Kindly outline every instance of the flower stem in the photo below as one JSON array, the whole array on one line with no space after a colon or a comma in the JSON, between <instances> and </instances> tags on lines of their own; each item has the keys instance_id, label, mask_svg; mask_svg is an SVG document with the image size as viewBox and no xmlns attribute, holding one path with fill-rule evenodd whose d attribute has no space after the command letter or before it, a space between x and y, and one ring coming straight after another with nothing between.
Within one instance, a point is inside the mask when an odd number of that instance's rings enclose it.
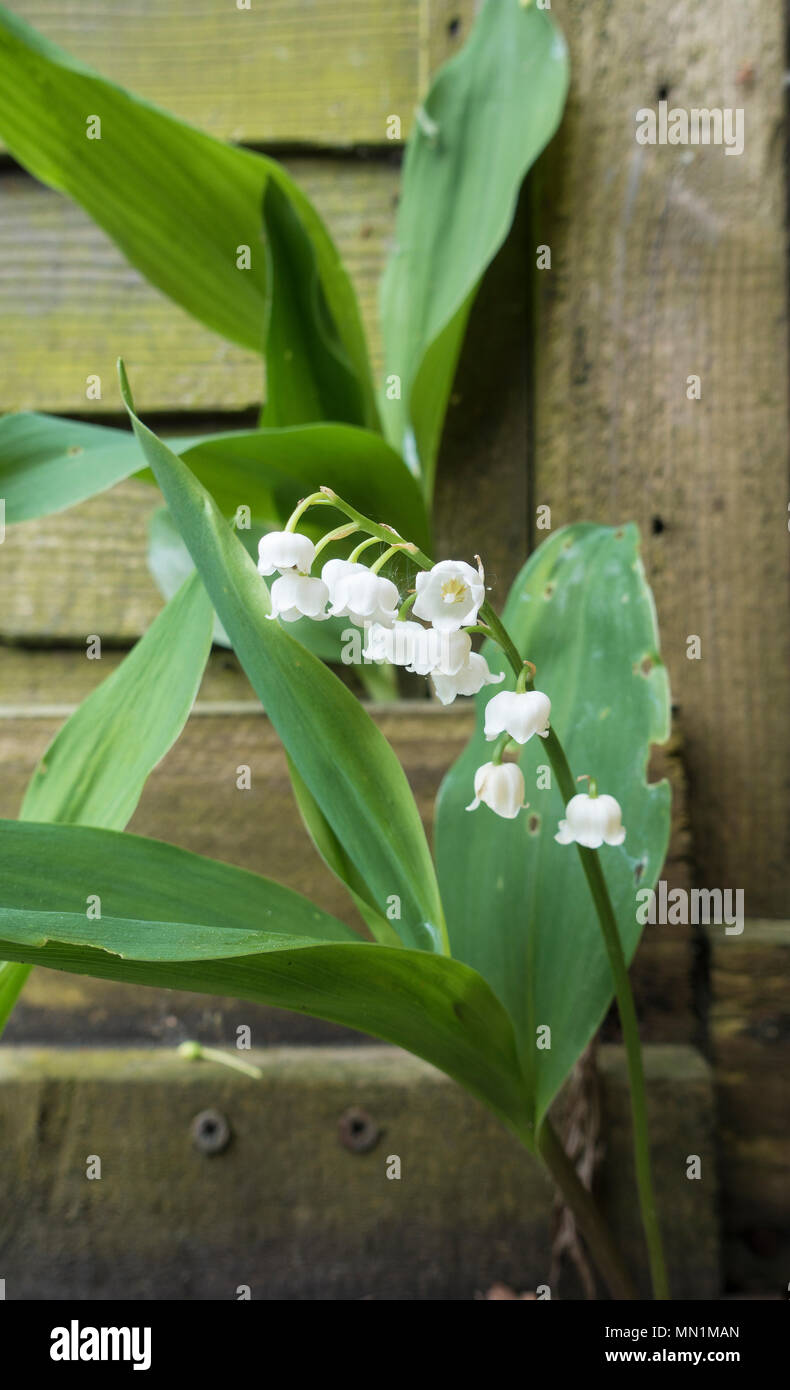
<instances>
[{"instance_id":1,"label":"flower stem","mask_svg":"<svg viewBox=\"0 0 790 1390\"><path fill-rule=\"evenodd\" d=\"M391 546L378 557L374 563L370 567L371 573L378 574L385 564L396 554L404 550L409 551L411 546L407 542L399 541Z\"/></svg>"},{"instance_id":2,"label":"flower stem","mask_svg":"<svg viewBox=\"0 0 790 1390\"><path fill-rule=\"evenodd\" d=\"M374 536L367 536L367 538L358 544L348 556L348 563L354 563L358 562L360 557L365 550L372 546L381 544L379 538Z\"/></svg>"},{"instance_id":3,"label":"flower stem","mask_svg":"<svg viewBox=\"0 0 790 1390\"><path fill-rule=\"evenodd\" d=\"M556 1133L548 1120L544 1120L539 1132L537 1142L538 1152L553 1178L564 1200L570 1208L613 1298L621 1300L637 1300L637 1294L615 1246L607 1226L594 1199L581 1182Z\"/></svg>"},{"instance_id":4,"label":"flower stem","mask_svg":"<svg viewBox=\"0 0 790 1390\"><path fill-rule=\"evenodd\" d=\"M577 849L596 910L612 974L626 1053L631 1100L636 1177L642 1221L648 1252L654 1298L660 1302L669 1298L668 1283L652 1179L647 1123L645 1084L638 1025L631 986L612 902L597 853L577 844ZM565 804L576 794L575 783L561 742L552 728L546 741L546 750ZM488 604L484 604L482 612L494 638L505 653L519 679L526 667L504 626Z\"/></svg>"},{"instance_id":5,"label":"flower stem","mask_svg":"<svg viewBox=\"0 0 790 1390\"><path fill-rule=\"evenodd\" d=\"M355 533L359 529L352 523L348 523L332 530L327 533L316 543L314 552L315 558L328 546L337 542L348 538Z\"/></svg>"},{"instance_id":6,"label":"flower stem","mask_svg":"<svg viewBox=\"0 0 790 1390\"><path fill-rule=\"evenodd\" d=\"M301 500L287 521L284 528L285 532L295 532L298 523L302 516L313 506L318 505L327 504L330 499L320 492L311 494L307 497Z\"/></svg>"}]
</instances>

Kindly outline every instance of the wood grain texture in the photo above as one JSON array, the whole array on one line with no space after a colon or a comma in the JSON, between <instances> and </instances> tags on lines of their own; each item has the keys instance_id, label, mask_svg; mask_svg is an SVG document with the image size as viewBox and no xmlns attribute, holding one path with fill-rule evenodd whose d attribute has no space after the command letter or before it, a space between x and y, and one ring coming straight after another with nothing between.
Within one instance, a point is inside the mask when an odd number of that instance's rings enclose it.
<instances>
[{"instance_id":1,"label":"wood grain texture","mask_svg":"<svg viewBox=\"0 0 790 1390\"><path fill-rule=\"evenodd\" d=\"M565 125L535 176L533 242L552 246L552 270L536 271L534 504L551 504L554 525L583 518L614 522L634 517L643 528L648 573L655 590L665 653L684 734L700 884L745 888L748 913L786 916L790 910L790 802L787 427L788 394L782 6L753 0L717 7L637 0L624 6L601 0L575 6L558 0L555 12L570 42L573 82ZM655 106L661 92L672 107L745 109L745 150L729 157L722 147L639 146L635 138L637 110ZM702 660L687 660L687 637L702 639ZM686 399L688 376L701 377L701 400Z\"/></svg>"},{"instance_id":2,"label":"wood grain texture","mask_svg":"<svg viewBox=\"0 0 790 1390\"><path fill-rule=\"evenodd\" d=\"M74 508L54 516L24 522L8 529L0 551L0 639L47 643L61 641L84 645L88 634L98 634L103 642L130 645L148 626L164 603L147 568L147 526L152 513L163 504L157 488L132 479Z\"/></svg>"},{"instance_id":3,"label":"wood grain texture","mask_svg":"<svg viewBox=\"0 0 790 1390\"><path fill-rule=\"evenodd\" d=\"M101 415L122 410L116 376L116 357L124 356L141 410L237 410L260 404L265 389L262 359L210 332L147 283L79 207L21 173L0 172L0 318L3 324L0 364L3 409ZM393 226L400 171L389 162L351 155L343 158L290 158L286 165L326 220L354 283L375 361L379 359L377 292ZM86 376L101 376L101 401L86 398Z\"/></svg>"},{"instance_id":4,"label":"wood grain texture","mask_svg":"<svg viewBox=\"0 0 790 1390\"><path fill-rule=\"evenodd\" d=\"M472 1299L498 1280L525 1291L548 1281L553 1189L544 1171L484 1108L434 1068L392 1047L284 1049L248 1053L263 1075L255 1082L214 1063L187 1063L165 1049L109 1051L3 1048L0 1057L1 1180L18 1195L5 1212L0 1248L8 1299L61 1297L65 1286L70 1298L228 1299L246 1282L254 1300ZM720 1289L714 1186L689 1184L674 1156L690 1130L701 1147L707 1143L712 1111L710 1074L691 1048L656 1048L646 1054L649 1119L660 1172L659 1207L667 1216L667 1255L676 1298L713 1299ZM604 1048L598 1070L608 1129L605 1208L646 1298L644 1252L632 1182L626 1071L620 1049ZM218 1109L230 1129L230 1143L210 1159L196 1150L190 1134L197 1114ZM372 1149L353 1153L339 1141L339 1121L353 1106L370 1117ZM105 1181L85 1182L86 1154L101 1156ZM387 1181L388 1154L401 1158L401 1181ZM565 1278L552 1296L581 1296Z\"/></svg>"},{"instance_id":5,"label":"wood grain texture","mask_svg":"<svg viewBox=\"0 0 790 1390\"><path fill-rule=\"evenodd\" d=\"M388 115L399 114L406 134L431 71L464 44L474 11L474 0L305 0L250 0L249 9L239 9L234 0L139 0L119 7L110 0L11 0L8 8L105 77L219 137L250 144L299 143L316 145L385 144Z\"/></svg>"},{"instance_id":6,"label":"wood grain texture","mask_svg":"<svg viewBox=\"0 0 790 1390\"><path fill-rule=\"evenodd\" d=\"M177 744L151 776L129 829L267 875L308 896L335 915L359 927L359 921L344 889L329 873L308 840L294 803L284 753L278 737L256 703L243 697L247 682L231 657L215 652L193 714ZM16 653L7 668L0 664L0 763L5 772L0 787L0 817L15 817L33 767L67 714L66 696L78 699L116 664L117 653L99 662L64 652L55 653L51 685L39 655L28 668L27 653ZM114 1041L131 1029L133 1037L161 1037L165 1018L207 1019L212 1009L220 1021L238 1011L224 1001L174 1002L161 991L147 991L137 1011L131 998L119 1012L107 1007L108 986L100 982L63 983L51 973L42 975L36 994L21 1006L9 1036L62 1036L75 1040L96 1026ZM442 777L468 741L475 724L470 706L444 709L435 702L416 700L370 710L401 761L430 835L435 797ZM634 983L645 1038L686 1042L694 1038L690 932L682 927L647 928L634 967ZM679 746L676 741L653 755L651 779L668 776L673 787L675 832L663 876L674 886L687 886L689 872L684 780ZM260 1012L267 1037L290 1041L310 1034L310 1026L270 1009ZM251 767L251 790L238 791L235 778L241 764ZM24 702L25 689L45 694L43 708ZM614 1019L606 1036L618 1037ZM10 654L0 648L0 663ZM332 1031L320 1024L321 1037Z\"/></svg>"},{"instance_id":7,"label":"wood grain texture","mask_svg":"<svg viewBox=\"0 0 790 1390\"><path fill-rule=\"evenodd\" d=\"M790 1011L787 982L790 977L790 922L747 920L743 934L726 937L718 930L712 940L712 1002L710 1019L720 1136L719 1168L722 1187L726 1277L733 1292L772 1288L786 1296L790 1255L790 1212L787 1181L790 1168L790 1106L788 1102L788 1077L790 1073Z\"/></svg>"}]
</instances>

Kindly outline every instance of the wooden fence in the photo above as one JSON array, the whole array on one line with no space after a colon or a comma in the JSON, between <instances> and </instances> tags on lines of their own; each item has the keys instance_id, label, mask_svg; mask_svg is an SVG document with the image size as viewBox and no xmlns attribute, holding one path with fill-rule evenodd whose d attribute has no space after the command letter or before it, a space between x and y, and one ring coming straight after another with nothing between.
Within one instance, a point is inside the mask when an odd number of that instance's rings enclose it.
<instances>
[{"instance_id":1,"label":"wooden fence","mask_svg":"<svg viewBox=\"0 0 790 1390\"><path fill-rule=\"evenodd\" d=\"M536 508L549 504L554 528L577 519L639 522L673 690L676 732L655 765L675 786L675 827L667 879L678 885L743 888L749 924L742 938L679 928L650 928L635 967L644 1034L655 1042L695 1042L717 1065L728 1280L733 1287L766 1289L786 1280L790 1222L780 1176L790 1157L790 1122L776 1078L790 1061L790 1009L781 983L790 930L775 919L790 917L790 663L787 430L788 410L784 22L780 0L669 5L659 0L558 0L552 5L570 43L574 79L563 127L529 180L510 239L489 273L475 308L449 414L438 484L437 527L442 553L482 551L501 596L535 540ZM464 42L475 0L267 0L244 11L210 0L143 0L119 8L88 0L12 0L9 8L107 75L213 132L281 156L329 222L358 289L377 365L376 284L392 236L400 160L385 138L387 115L400 113L406 130L432 71ZM259 359L213 336L144 283L82 212L0 156L1 406L121 421L113 363L124 352L141 412L174 434L241 425L263 394ZM16 815L23 783L65 711L98 682L161 607L145 561L147 519L158 504L153 490L133 480L67 513L11 529L0 549L0 814ZM232 658L216 652L185 737L152 779L131 828L282 877L342 913L336 887L302 845L281 755ZM9 1031L9 1039L82 1039L88 1026L114 1041L168 1036L168 1017L212 1028L208 1009L96 985L73 986L37 976ZM427 819L435 787L469 731L470 714L411 703L378 715L404 761ZM636 144L634 113L663 99L681 107L744 108L744 153ZM229 772L239 761L256 762L267 782L255 815L241 824ZM264 1012L267 1041L324 1040L338 1031ZM102 633L106 657L86 662L85 636ZM103 400L85 400L85 377L102 376ZM536 247L551 247L551 269L537 269ZM690 376L700 377L700 399L686 393ZM689 657L689 638L699 637L700 660Z\"/></svg>"}]
</instances>

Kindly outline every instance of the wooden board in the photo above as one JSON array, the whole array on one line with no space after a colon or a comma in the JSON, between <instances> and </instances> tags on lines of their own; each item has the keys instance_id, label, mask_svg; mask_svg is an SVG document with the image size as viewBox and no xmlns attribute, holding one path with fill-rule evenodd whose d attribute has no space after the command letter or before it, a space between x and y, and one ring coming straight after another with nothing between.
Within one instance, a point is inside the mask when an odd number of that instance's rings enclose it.
<instances>
[{"instance_id":1,"label":"wooden board","mask_svg":"<svg viewBox=\"0 0 790 1390\"><path fill-rule=\"evenodd\" d=\"M787 983L790 978L790 922L747 920L743 934L724 937L717 932L712 943L712 1004L710 1017L720 1132L719 1136L725 1264L728 1286L735 1292L772 1289L786 1297L790 1259L790 1211L788 1207L788 1173L790 1169L790 1018Z\"/></svg>"},{"instance_id":2,"label":"wooden board","mask_svg":"<svg viewBox=\"0 0 790 1390\"><path fill-rule=\"evenodd\" d=\"M655 589L665 653L681 718L692 791L692 816L701 885L745 887L750 913L786 916L790 910L790 740L790 627L788 623L787 448L788 379L784 151L785 97L782 5L753 0L712 10L702 4L669 11L648 0L613 6L610 0L574 5L558 0L555 12L569 39L574 77L566 121L535 179L533 245L550 244L553 269L536 271L535 416L533 503L552 505L554 526L584 517L609 522L636 518L645 534L648 572ZM672 107L745 109L745 150L740 156L728 157L722 148L637 145L635 112L656 105L661 94ZM687 660L687 637L702 638L702 660ZM687 400L688 376L701 377L701 400Z\"/></svg>"},{"instance_id":3,"label":"wooden board","mask_svg":"<svg viewBox=\"0 0 790 1390\"><path fill-rule=\"evenodd\" d=\"M234 0L141 0L121 6L106 0L11 0L8 8L105 77L219 137L250 144L300 143L316 145L385 144L388 116L399 114L406 134L431 72L464 44L474 14L475 0L310 0L296 5L292 0L250 0L248 9L240 9Z\"/></svg>"},{"instance_id":4,"label":"wooden board","mask_svg":"<svg viewBox=\"0 0 790 1390\"><path fill-rule=\"evenodd\" d=\"M214 1063L183 1062L172 1050L4 1049L0 1053L0 1180L16 1194L4 1213L0 1250L7 1299L79 1298L234 1299L243 1283L254 1300L472 1299L498 1280L525 1291L550 1281L553 1188L544 1171L485 1109L435 1069L393 1048L280 1049L243 1054L263 1072L257 1082ZM648 1110L657 1172L658 1208L665 1218L668 1266L676 1299L711 1299L719 1293L719 1267L714 1180L690 1184L676 1155L688 1142L705 1151L712 1140L711 1076L699 1056L690 1048L655 1048L646 1052ZM600 1053L599 1075L607 1132L604 1209L645 1298L648 1280L632 1175L626 1070L620 1048ZM194 1120L208 1109L218 1113L228 1132L228 1146L209 1157L194 1146ZM340 1142L340 1123L352 1108L363 1111L372 1148L357 1153ZM102 1181L86 1181L86 1156L102 1161ZM563 1279L552 1297L580 1297L571 1280ZM400 1179L386 1179L391 1155L400 1158Z\"/></svg>"},{"instance_id":5,"label":"wooden board","mask_svg":"<svg viewBox=\"0 0 790 1390\"><path fill-rule=\"evenodd\" d=\"M126 360L139 408L145 411L197 411L238 410L260 405L265 390L261 357L231 344L202 326L143 280L101 230L75 204L24 175L0 171L0 320L3 324L0 364L3 410L31 409L67 414L100 415L122 411L115 362L120 354ZM343 158L290 158L285 163L328 224L355 286L375 361L379 359L377 293L393 227L400 171L389 162L349 155ZM101 376L101 401L86 399L86 376Z\"/></svg>"}]
</instances>

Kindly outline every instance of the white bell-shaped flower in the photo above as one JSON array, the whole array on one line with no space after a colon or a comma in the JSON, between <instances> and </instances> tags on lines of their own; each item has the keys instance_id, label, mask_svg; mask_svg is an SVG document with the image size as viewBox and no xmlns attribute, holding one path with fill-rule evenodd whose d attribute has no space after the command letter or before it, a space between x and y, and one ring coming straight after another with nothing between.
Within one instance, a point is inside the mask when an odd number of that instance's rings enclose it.
<instances>
[{"instance_id":1,"label":"white bell-shaped flower","mask_svg":"<svg viewBox=\"0 0 790 1390\"><path fill-rule=\"evenodd\" d=\"M364 659L379 662L386 661L394 665L410 667L417 646L425 640L426 630L421 624L410 621L397 621L390 627L377 623L372 624L367 631L367 639L363 654Z\"/></svg>"},{"instance_id":2,"label":"white bell-shaped flower","mask_svg":"<svg viewBox=\"0 0 790 1390\"><path fill-rule=\"evenodd\" d=\"M476 772L474 782L475 798L466 809L473 812L481 803L486 804L490 809L503 818L512 819L516 817L521 809L525 809L525 782L520 767L514 762L495 764L490 762L481 766Z\"/></svg>"},{"instance_id":3,"label":"white bell-shaped flower","mask_svg":"<svg viewBox=\"0 0 790 1390\"><path fill-rule=\"evenodd\" d=\"M539 691L519 692L509 692L503 691L493 697L487 704L485 714L485 736L489 742L505 732L518 743L524 744L535 734L547 738L551 706L548 696Z\"/></svg>"},{"instance_id":4,"label":"white bell-shaped flower","mask_svg":"<svg viewBox=\"0 0 790 1390\"><path fill-rule=\"evenodd\" d=\"M427 675L437 673L448 676L456 676L471 655L471 637L466 631L438 631L433 628L421 628L421 638L416 639L412 659L407 669L419 675Z\"/></svg>"},{"instance_id":5,"label":"white bell-shaped flower","mask_svg":"<svg viewBox=\"0 0 790 1390\"><path fill-rule=\"evenodd\" d=\"M353 562L342 559L331 559L324 564L321 573L321 578L327 586L329 593L330 603L334 605L336 597L337 588L341 580L346 577L366 570L365 566L359 562Z\"/></svg>"},{"instance_id":6,"label":"white bell-shaped flower","mask_svg":"<svg viewBox=\"0 0 790 1390\"><path fill-rule=\"evenodd\" d=\"M268 576L279 570L280 572L297 571L304 574L308 574L315 556L315 545L309 538L296 532L270 532L262 537L259 543L258 571L263 576Z\"/></svg>"},{"instance_id":7,"label":"white bell-shaped flower","mask_svg":"<svg viewBox=\"0 0 790 1390\"><path fill-rule=\"evenodd\" d=\"M477 694L485 685L499 683L506 678L503 672L497 675L491 673L485 658L480 653L470 652L464 663L454 675L447 675L437 670L431 672L431 678L436 694L443 705L450 705L458 695L469 696Z\"/></svg>"},{"instance_id":8,"label":"white bell-shaped flower","mask_svg":"<svg viewBox=\"0 0 790 1390\"><path fill-rule=\"evenodd\" d=\"M266 615L271 619L280 618L286 622L294 622L303 616L316 620L323 620L330 615L325 611L329 596L327 585L320 578L307 576L294 572L287 572L275 581L271 588L272 613Z\"/></svg>"},{"instance_id":9,"label":"white bell-shaped flower","mask_svg":"<svg viewBox=\"0 0 790 1390\"><path fill-rule=\"evenodd\" d=\"M370 571L366 566L355 566L335 578L331 590L331 607L330 612L332 616L347 616L360 627L372 622L390 628L397 619L399 600L398 589L392 581Z\"/></svg>"},{"instance_id":10,"label":"white bell-shaped flower","mask_svg":"<svg viewBox=\"0 0 790 1390\"><path fill-rule=\"evenodd\" d=\"M439 631L451 632L475 623L479 610L485 598L484 574L463 561L441 561L429 571L420 572L416 579L417 598L413 608L414 616L429 622Z\"/></svg>"},{"instance_id":11,"label":"white bell-shaped flower","mask_svg":"<svg viewBox=\"0 0 790 1390\"><path fill-rule=\"evenodd\" d=\"M623 843L626 835L625 829L622 825L622 812L619 803L610 795L591 796L585 793L575 795L566 806L566 818L559 822L559 829L554 838L561 844L577 843L591 849L597 849L604 843L615 846Z\"/></svg>"}]
</instances>

